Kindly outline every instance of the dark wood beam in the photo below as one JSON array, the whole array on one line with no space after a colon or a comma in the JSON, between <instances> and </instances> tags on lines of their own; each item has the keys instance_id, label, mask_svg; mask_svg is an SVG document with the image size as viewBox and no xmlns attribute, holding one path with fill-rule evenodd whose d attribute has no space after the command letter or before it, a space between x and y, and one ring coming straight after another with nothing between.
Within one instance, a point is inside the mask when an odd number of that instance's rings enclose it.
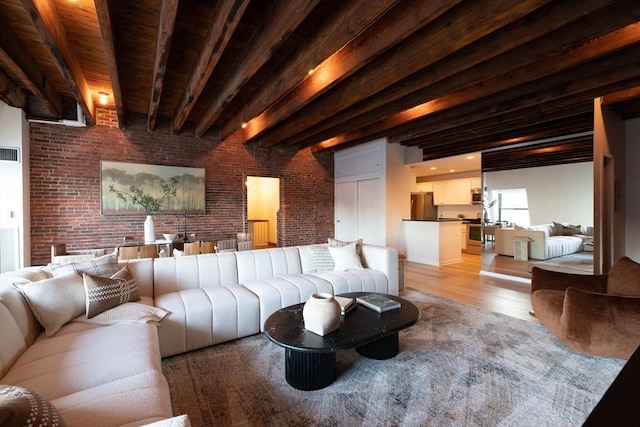
<instances>
[{"instance_id":1,"label":"dark wood beam","mask_svg":"<svg viewBox=\"0 0 640 427\"><path fill-rule=\"evenodd\" d=\"M182 128L189 115L200 96L206 84L224 51L249 3L249 0L222 0L217 7L216 13L209 28L198 58L183 94L174 113L172 125L174 133L178 133Z\"/></svg>"},{"instance_id":2,"label":"dark wood beam","mask_svg":"<svg viewBox=\"0 0 640 427\"><path fill-rule=\"evenodd\" d=\"M402 8L392 8L350 42L330 56L313 70L315 71L265 111L248 122L244 132L245 142L249 142L268 129L287 118L376 58L380 55L441 15L456 4L456 1L446 0L431 1L415 0L404 0Z\"/></svg>"},{"instance_id":3,"label":"dark wood beam","mask_svg":"<svg viewBox=\"0 0 640 427\"><path fill-rule=\"evenodd\" d=\"M0 100L10 106L26 110L28 106L28 98L24 91L10 79L7 76L1 69L0 71Z\"/></svg>"},{"instance_id":4,"label":"dark wood beam","mask_svg":"<svg viewBox=\"0 0 640 427\"><path fill-rule=\"evenodd\" d=\"M640 98L640 86L627 89L614 93L604 95L602 101L602 105L610 105L621 102L626 101L637 98Z\"/></svg>"},{"instance_id":5,"label":"dark wood beam","mask_svg":"<svg viewBox=\"0 0 640 427\"><path fill-rule=\"evenodd\" d=\"M533 146L529 146L514 148L509 148L508 144L504 147L505 149L482 154L482 168L483 172L518 169L533 167L547 166L592 161L593 159L593 136L583 136L574 139L552 142L537 144Z\"/></svg>"},{"instance_id":6,"label":"dark wood beam","mask_svg":"<svg viewBox=\"0 0 640 427\"><path fill-rule=\"evenodd\" d=\"M325 94L321 101L297 113L295 121L285 122L274 131L262 136L259 140L261 146L273 146L302 131L312 125L332 116L338 111L342 111L413 74L421 70L490 33L514 21L544 5L547 1L523 1L479 2L467 3L451 10L417 33L413 35L411 39L349 79L334 90Z\"/></svg>"},{"instance_id":7,"label":"dark wood beam","mask_svg":"<svg viewBox=\"0 0 640 427\"><path fill-rule=\"evenodd\" d=\"M277 0L270 8L264 21L264 25L259 29L259 33L255 34L246 50L230 72L228 78L220 85L221 90L213 96L202 117L196 125L196 136L202 137L217 119L224 108L239 92L244 85L269 59L271 55L288 35L298 26L317 4L320 0L309 0L302 3L288 0Z\"/></svg>"},{"instance_id":8,"label":"dark wood beam","mask_svg":"<svg viewBox=\"0 0 640 427\"><path fill-rule=\"evenodd\" d=\"M453 115L458 116L467 112L487 116L498 104L506 111L555 99L581 92L593 93L600 86L634 77L628 70L635 68L634 62L637 58L639 49L635 49L634 45L640 40L640 22L583 44L567 53L561 53L541 60L533 66L511 71L488 81L439 98L387 117L372 125L341 135L328 146L334 145L336 141L342 143L355 139L361 140L376 135L384 134L388 130L407 124L414 120L436 115ZM612 70L600 80L601 73L597 72L589 76L589 70ZM617 50L628 48L603 58L598 58L612 49ZM585 68L578 65L589 60L593 60ZM520 105L516 104L512 99L520 99ZM564 72L549 73L566 68ZM544 74L550 75L543 79Z\"/></svg>"},{"instance_id":9,"label":"dark wood beam","mask_svg":"<svg viewBox=\"0 0 640 427\"><path fill-rule=\"evenodd\" d=\"M277 74L272 76L254 96L244 105L242 109L224 123L221 129L221 139L226 139L240 128L242 124L264 111L291 90L307 76L308 71L315 68L334 53L340 49L382 14L399 0L369 0L366 7L362 7L362 3L358 1L343 1L339 4L339 8L323 27L321 28L298 49L294 57Z\"/></svg>"},{"instance_id":10,"label":"dark wood beam","mask_svg":"<svg viewBox=\"0 0 640 427\"><path fill-rule=\"evenodd\" d=\"M125 108L120 81L115 45L112 22L111 18L113 14L110 8L109 0L95 0L95 6L101 33L102 43L105 53L105 57L107 65L107 69L110 79L119 127L124 129L125 125Z\"/></svg>"},{"instance_id":11,"label":"dark wood beam","mask_svg":"<svg viewBox=\"0 0 640 427\"><path fill-rule=\"evenodd\" d=\"M620 21L630 24L640 18L640 6L632 8L608 8L597 10L607 5L597 0L587 2L565 2L548 5L456 52L442 61L434 63L423 71L398 84L379 92L347 110L331 116L287 139L289 145L299 144L301 148L309 146L355 127L361 127L377 122L382 118L422 103L427 100L442 96L473 84L479 84L497 75L495 70L510 70L531 65L538 58L564 51L570 43L580 43L620 28ZM580 5L588 16L575 21L576 3Z\"/></svg>"},{"instance_id":12,"label":"dark wood beam","mask_svg":"<svg viewBox=\"0 0 640 427\"><path fill-rule=\"evenodd\" d=\"M19 81L20 85L30 91L49 111L54 116L61 116L62 111L60 97L46 77L36 62L11 28L2 14L0 14L0 60L7 68L10 73ZM14 89L10 89L10 85L7 82L4 86L10 92L15 93L11 97L20 96L16 94Z\"/></svg>"},{"instance_id":13,"label":"dark wood beam","mask_svg":"<svg viewBox=\"0 0 640 427\"><path fill-rule=\"evenodd\" d=\"M91 125L95 125L95 107L90 89L85 78L78 59L68 41L64 27L59 17L54 4L52 0L21 0L24 8L29 16L51 57L85 115L86 122Z\"/></svg>"},{"instance_id":14,"label":"dark wood beam","mask_svg":"<svg viewBox=\"0 0 640 427\"><path fill-rule=\"evenodd\" d=\"M154 67L152 89L148 114L147 130L151 132L154 130L160 103L169 56L179 0L161 0L155 53L154 54Z\"/></svg>"}]
</instances>

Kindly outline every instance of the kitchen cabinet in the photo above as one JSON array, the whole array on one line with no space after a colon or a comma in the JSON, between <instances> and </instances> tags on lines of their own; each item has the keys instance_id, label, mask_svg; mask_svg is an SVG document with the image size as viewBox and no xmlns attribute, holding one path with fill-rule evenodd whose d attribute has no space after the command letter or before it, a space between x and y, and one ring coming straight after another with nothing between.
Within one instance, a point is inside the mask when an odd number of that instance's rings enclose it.
<instances>
[{"instance_id":1,"label":"kitchen cabinet","mask_svg":"<svg viewBox=\"0 0 640 427\"><path fill-rule=\"evenodd\" d=\"M406 247L406 257L408 261L438 266L461 262L462 258L460 242L457 240L460 232L460 221L415 221L405 220L403 223L403 230L405 235Z\"/></svg>"},{"instance_id":2,"label":"kitchen cabinet","mask_svg":"<svg viewBox=\"0 0 640 427\"><path fill-rule=\"evenodd\" d=\"M466 251L467 247L466 243L467 241L467 225L463 223L462 225L461 223L461 247L462 251Z\"/></svg>"},{"instance_id":3,"label":"kitchen cabinet","mask_svg":"<svg viewBox=\"0 0 640 427\"><path fill-rule=\"evenodd\" d=\"M434 202L435 205L472 205L471 194L471 179L455 179L457 180L435 181L433 182Z\"/></svg>"}]
</instances>

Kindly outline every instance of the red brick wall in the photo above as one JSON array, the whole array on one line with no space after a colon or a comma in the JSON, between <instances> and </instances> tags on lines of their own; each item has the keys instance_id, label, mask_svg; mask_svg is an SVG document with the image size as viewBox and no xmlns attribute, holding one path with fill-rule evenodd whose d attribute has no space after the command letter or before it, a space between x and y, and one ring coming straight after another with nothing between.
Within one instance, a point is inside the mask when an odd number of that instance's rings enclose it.
<instances>
[{"instance_id":1,"label":"red brick wall","mask_svg":"<svg viewBox=\"0 0 640 427\"><path fill-rule=\"evenodd\" d=\"M199 237L217 240L232 237L242 230L242 175L280 177L280 210L278 216L278 242L280 246L287 246L320 242L333 235L333 209L334 191L332 154L327 152L312 154L308 149L299 152L287 147L262 148L254 144L243 145L235 135L220 143L211 137L200 138L173 135L167 130L160 129L152 133L139 129L118 130L115 110L98 109L97 126L83 128L75 128L49 124L30 123L31 153L31 224L32 266L50 262L50 244L66 242L68 249L105 248L112 249L120 243L123 235L142 235L144 215L102 216L100 204L100 164L101 160L206 168L206 214L188 216L188 230ZM183 216L155 215L156 234L182 230Z\"/></svg>"}]
</instances>

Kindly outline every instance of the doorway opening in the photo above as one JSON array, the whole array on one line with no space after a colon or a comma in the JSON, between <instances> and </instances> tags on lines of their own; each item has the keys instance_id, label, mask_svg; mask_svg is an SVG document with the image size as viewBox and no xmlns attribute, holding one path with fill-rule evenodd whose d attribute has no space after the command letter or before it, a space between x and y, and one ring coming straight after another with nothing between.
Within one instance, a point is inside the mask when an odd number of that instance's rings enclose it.
<instances>
[{"instance_id":1,"label":"doorway opening","mask_svg":"<svg viewBox=\"0 0 640 427\"><path fill-rule=\"evenodd\" d=\"M249 176L245 180L247 211L247 232L251 234L253 239L255 248L275 247L278 246L277 235L277 216L280 204L280 178Z\"/></svg>"}]
</instances>

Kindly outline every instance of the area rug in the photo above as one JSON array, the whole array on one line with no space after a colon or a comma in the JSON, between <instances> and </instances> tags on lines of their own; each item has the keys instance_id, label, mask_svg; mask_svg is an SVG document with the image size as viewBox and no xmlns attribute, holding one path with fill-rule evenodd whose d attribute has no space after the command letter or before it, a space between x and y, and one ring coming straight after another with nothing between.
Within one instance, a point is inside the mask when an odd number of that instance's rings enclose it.
<instances>
[{"instance_id":1,"label":"area rug","mask_svg":"<svg viewBox=\"0 0 640 427\"><path fill-rule=\"evenodd\" d=\"M593 252L579 252L577 253L571 254L542 261L529 260L530 267L537 266L549 270L580 274L593 274Z\"/></svg>"},{"instance_id":2,"label":"area rug","mask_svg":"<svg viewBox=\"0 0 640 427\"><path fill-rule=\"evenodd\" d=\"M623 366L624 361L583 355L569 350L542 326L413 290L405 290L400 295L418 305L421 312L420 322L400 333L401 352L395 358L381 361L366 359L353 350L337 353L337 379L332 385L317 391L299 391L289 386L284 377L284 349L273 343L264 335L257 335L164 359L163 370L170 385L174 414L188 414L193 426L464 426L580 426Z\"/></svg>"}]
</instances>

